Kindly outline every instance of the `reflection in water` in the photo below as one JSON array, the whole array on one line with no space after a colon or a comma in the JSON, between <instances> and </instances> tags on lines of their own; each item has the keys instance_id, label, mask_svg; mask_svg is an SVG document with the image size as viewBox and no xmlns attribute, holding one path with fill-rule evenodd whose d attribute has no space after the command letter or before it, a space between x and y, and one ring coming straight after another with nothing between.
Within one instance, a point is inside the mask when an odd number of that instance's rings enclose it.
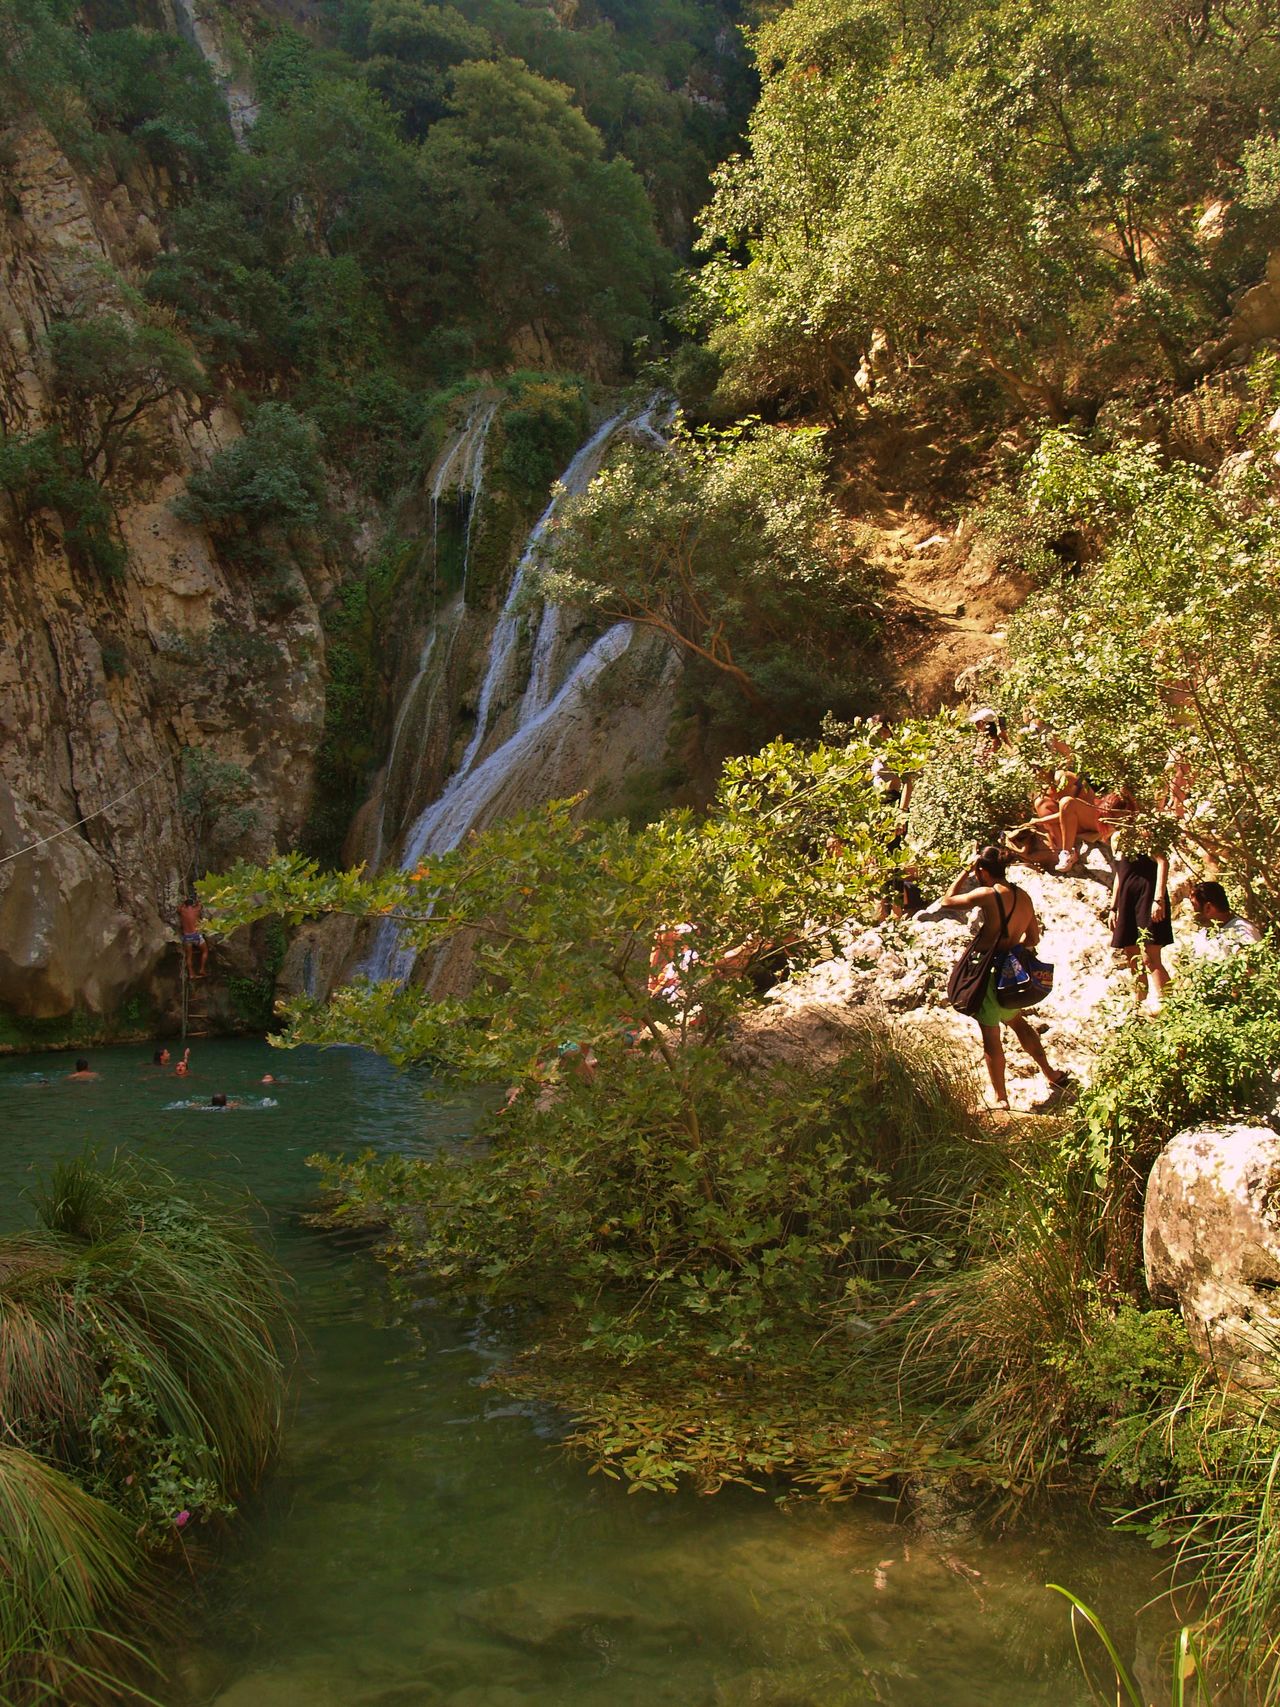
<instances>
[{"instance_id":1,"label":"reflection in water","mask_svg":"<svg viewBox=\"0 0 1280 1707\"><path fill-rule=\"evenodd\" d=\"M0 1228L30 1221L18 1190L30 1168L91 1143L136 1148L180 1173L244 1187L267 1205L278 1253L293 1275L304 1340L284 1461L212 1584L213 1609L198 1642L182 1650L167 1702L243 1707L654 1707L853 1707L1060 1707L1086 1698L1073 1666L1063 1609L1041 1585L1064 1581L1104 1610L1114 1632L1150 1591L1149 1557L1092 1532L981 1544L928 1544L893 1522L891 1504L783 1509L755 1495L633 1497L559 1454L554 1421L482 1386L502 1349L480 1324L460 1320L427 1300L393 1305L373 1258L306 1228L301 1219L315 1184L304 1158L317 1149L421 1153L468 1130L476 1099L424 1104L421 1084L354 1050L275 1054L259 1043L199 1043L187 1082L144 1065L149 1049L95 1050L96 1083L65 1084L57 1058L0 1060ZM215 1090L244 1101L246 1119L190 1120ZM260 1086L266 1070L286 1075L267 1097Z\"/></svg>"}]
</instances>

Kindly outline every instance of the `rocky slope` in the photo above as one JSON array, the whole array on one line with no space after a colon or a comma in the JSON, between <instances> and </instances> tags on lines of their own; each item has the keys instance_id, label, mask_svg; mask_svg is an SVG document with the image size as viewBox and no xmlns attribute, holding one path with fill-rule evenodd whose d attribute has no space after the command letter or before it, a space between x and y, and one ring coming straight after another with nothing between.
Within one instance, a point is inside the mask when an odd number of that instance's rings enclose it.
<instances>
[{"instance_id":1,"label":"rocky slope","mask_svg":"<svg viewBox=\"0 0 1280 1707\"><path fill-rule=\"evenodd\" d=\"M242 771L237 849L251 856L296 839L305 819L324 706L323 644L317 609L337 571L319 558L291 584L287 600L267 600L242 569L221 559L208 536L176 518L169 506L190 472L241 431L232 412L178 397L146 413L129 463L110 493L129 560L118 577L87 568L68 552L62 522L50 509L26 515L0 497L0 732L4 753L0 811L0 1012L33 1019L83 1012L82 1035L128 1002L137 1020L174 1011L179 993L173 908L199 854L195 837L217 837L217 822L183 807L183 750L202 749L207 760ZM32 120L6 130L0 220L0 426L13 437L39 433L57 416L47 335L51 322L68 313L135 316L135 286L156 250L166 185L161 174L85 177Z\"/></svg>"},{"instance_id":2,"label":"rocky slope","mask_svg":"<svg viewBox=\"0 0 1280 1707\"><path fill-rule=\"evenodd\" d=\"M846 934L839 955L776 989L743 1028L736 1047L743 1062L766 1068L773 1061L824 1063L838 1058L856 1036L858 1020L874 1012L924 1038L947 1040L960 1061L967 1062L982 1093L988 1093L976 1025L948 1007L945 994L948 972L970 931L963 915L928 909L919 917ZM1086 875L1066 878L1015 866L1010 877L1032 896L1043 929L1041 956L1055 965L1054 993L1032 1013L1051 1061L1087 1081L1099 1046L1132 1008L1131 985L1112 954L1105 917L1111 876L1096 853ZM1046 1096L1045 1083L1011 1037L1006 1037L1010 1106L1025 1112ZM1185 921L1174 922L1180 938L1187 930Z\"/></svg>"}]
</instances>

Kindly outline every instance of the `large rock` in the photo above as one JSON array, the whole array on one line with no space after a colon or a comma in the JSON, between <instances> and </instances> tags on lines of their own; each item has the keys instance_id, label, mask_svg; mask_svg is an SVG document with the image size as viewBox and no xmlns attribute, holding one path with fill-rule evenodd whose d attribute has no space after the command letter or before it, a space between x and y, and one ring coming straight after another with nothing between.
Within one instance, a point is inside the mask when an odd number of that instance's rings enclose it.
<instances>
[{"instance_id":1,"label":"large rock","mask_svg":"<svg viewBox=\"0 0 1280 1707\"><path fill-rule=\"evenodd\" d=\"M1236 1124L1189 1131L1174 1138L1159 1157L1149 1177L1145 1205L1144 1252L1148 1284L1153 1296L1176 1299L1198 1351L1219 1370L1246 1384L1266 1379L1267 1352L1261 1337L1280 1330L1280 1135L1268 1127Z\"/></svg>"}]
</instances>

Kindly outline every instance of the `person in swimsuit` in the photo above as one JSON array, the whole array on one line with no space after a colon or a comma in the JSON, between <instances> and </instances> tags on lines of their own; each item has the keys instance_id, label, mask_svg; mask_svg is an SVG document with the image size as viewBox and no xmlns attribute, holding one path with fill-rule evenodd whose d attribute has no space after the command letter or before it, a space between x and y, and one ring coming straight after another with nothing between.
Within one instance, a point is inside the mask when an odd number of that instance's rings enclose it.
<instances>
[{"instance_id":1,"label":"person in swimsuit","mask_svg":"<svg viewBox=\"0 0 1280 1707\"><path fill-rule=\"evenodd\" d=\"M78 1058L75 1064L75 1070L66 1076L69 1081L77 1081L84 1082L97 1080L100 1075L91 1069L88 1059Z\"/></svg>"},{"instance_id":2,"label":"person in swimsuit","mask_svg":"<svg viewBox=\"0 0 1280 1707\"><path fill-rule=\"evenodd\" d=\"M202 928L202 907L193 893L189 893L183 903L179 906L178 913L188 976L194 979L206 976L209 953L209 946ZM195 970L194 955L197 948L201 951L199 971Z\"/></svg>"},{"instance_id":3,"label":"person in swimsuit","mask_svg":"<svg viewBox=\"0 0 1280 1707\"><path fill-rule=\"evenodd\" d=\"M984 917L975 947L1005 949L1021 942L1034 949L1040 941L1040 927L1030 897L1006 880L1004 856L998 848L987 845L955 881L938 905L960 911L979 906ZM989 974L986 992L975 1018L980 1028L984 1058L997 1109L1009 1110L1006 1082L1006 1066L1001 1027L1007 1025L1044 1077L1051 1092L1066 1090L1073 1083L1071 1073L1052 1068L1036 1031L1022 1012L1001 1007L996 998L997 971L994 966ZM972 881L977 887L961 888Z\"/></svg>"}]
</instances>

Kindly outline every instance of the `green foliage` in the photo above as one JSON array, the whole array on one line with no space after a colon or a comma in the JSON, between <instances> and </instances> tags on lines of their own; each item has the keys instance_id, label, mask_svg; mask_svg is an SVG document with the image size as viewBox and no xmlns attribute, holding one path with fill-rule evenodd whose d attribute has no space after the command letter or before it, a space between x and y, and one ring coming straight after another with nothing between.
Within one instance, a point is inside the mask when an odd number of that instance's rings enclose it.
<instances>
[{"instance_id":1,"label":"green foliage","mask_svg":"<svg viewBox=\"0 0 1280 1707\"><path fill-rule=\"evenodd\" d=\"M291 1038L366 1043L399 1062L429 1060L455 1079L510 1084L516 1093L473 1143L429 1161L329 1168L338 1221L391 1220L396 1258L439 1284L547 1310L572 1364L549 1377L577 1395L595 1379L602 1409L618 1381L692 1363L723 1369L748 1411L744 1369L789 1365L867 1295L884 1265L947 1258L921 1218L894 1206L948 1156L964 1174L976 1126L953 1069L868 1033L845 1066L822 1076L782 1075L766 1087L743 1076L728 1044L730 1023L756 997L743 964L785 941L796 967L826 952L828 932L872 897L900 855L892 848L894 821L871 782L872 748L864 736L804 753L783 743L730 764L707 820L675 812L634 832L622 823L576 824L568 802L489 830L410 874L327 873L292 857L203 885L206 906L225 925L337 912L378 919L392 914L424 953L461 935L474 947L476 979L467 996L434 1002L417 988L359 985L339 991L327 1007L303 1003L291 1009ZM795 1451L798 1466L848 1488L903 1461L902 1437L876 1451L848 1424ZM648 992L654 931L689 920L678 990L667 1000ZM758 1478L763 1461L731 1452L726 1422L704 1441L700 1479ZM646 1486L680 1474L673 1439L640 1462L627 1423L615 1461ZM908 743L879 750L907 765Z\"/></svg>"},{"instance_id":2,"label":"green foliage","mask_svg":"<svg viewBox=\"0 0 1280 1707\"><path fill-rule=\"evenodd\" d=\"M79 450L83 474L110 478L126 449L138 441L142 419L160 403L181 394L201 395L205 389L204 377L186 345L169 328L137 323L115 313L54 320L48 332L55 395L62 406L67 432Z\"/></svg>"},{"instance_id":3,"label":"green foliage","mask_svg":"<svg viewBox=\"0 0 1280 1707\"><path fill-rule=\"evenodd\" d=\"M911 799L910 827L912 841L926 863L942 872L970 859L975 849L1000 839L1002 832L1028 815L1034 790L1034 772L1023 755L1004 746L992 755L989 742L980 739L972 728L945 715L936 720L930 732L930 750L915 783Z\"/></svg>"},{"instance_id":4,"label":"green foliage","mask_svg":"<svg viewBox=\"0 0 1280 1707\"><path fill-rule=\"evenodd\" d=\"M675 431L670 450L640 444L624 446L586 491L564 503L552 555L539 584L548 596L652 629L693 660L728 679L757 707L767 700L791 725L812 726L815 701L831 706L849 672L849 652L869 639L872 589L866 570L845 560L825 484L820 434L748 423L722 433Z\"/></svg>"},{"instance_id":5,"label":"green foliage","mask_svg":"<svg viewBox=\"0 0 1280 1707\"><path fill-rule=\"evenodd\" d=\"M734 395L812 397L840 415L876 398L917 405L941 394L970 411L1004 407L1060 419L1153 367L1178 381L1189 369L1193 349L1243 273L1256 277L1263 263L1265 139L1250 142L1260 113L1270 110L1280 74L1280 53L1264 5L1214 17L1202 30L1176 30L1158 8L960 3L944 12L866 0L801 0L766 21L753 40L762 89L743 154L721 168L703 226L712 262L694 281L715 348L725 358ZM1251 210L1237 209L1216 243L1195 223L1206 201L1230 194L1230 166L1244 155L1250 166Z\"/></svg>"},{"instance_id":6,"label":"green foliage","mask_svg":"<svg viewBox=\"0 0 1280 1707\"><path fill-rule=\"evenodd\" d=\"M396 591L402 588L412 555L409 546L389 540L360 576L348 580L322 610L327 675L324 736L317 757L315 795L303 842L308 851L328 866L337 864L348 825L367 788L369 775L384 751L389 727L389 711L384 672L384 636L391 621Z\"/></svg>"},{"instance_id":7,"label":"green foliage","mask_svg":"<svg viewBox=\"0 0 1280 1707\"><path fill-rule=\"evenodd\" d=\"M557 476L586 436L588 423L585 394L580 381L519 372L506 381L511 403L502 409L500 422L501 442L494 475L532 508L542 503Z\"/></svg>"},{"instance_id":8,"label":"green foliage","mask_svg":"<svg viewBox=\"0 0 1280 1707\"><path fill-rule=\"evenodd\" d=\"M261 818L252 803L256 790L250 773L234 762L219 759L212 750L201 747L189 747L183 751L179 801L195 850L195 867L200 873L207 868L209 860L235 851L243 838L257 828Z\"/></svg>"},{"instance_id":9,"label":"green foliage","mask_svg":"<svg viewBox=\"0 0 1280 1707\"><path fill-rule=\"evenodd\" d=\"M1148 809L1160 806L1170 789L1189 790L1193 807L1182 812L1176 840L1194 864L1211 856L1239 887L1257 918L1272 917L1276 873L1280 868L1280 802L1272 753L1280 683L1274 634L1280 614L1280 585L1275 572L1280 534L1261 471L1245 469L1214 485L1187 463L1165 463L1152 447L1129 446L1096 455L1070 435L1050 434L1032 461L1028 501L1063 530L1073 528L1091 542L1091 562L1084 571L1062 570L1016 617L1010 630L1010 667L999 690L1009 706L1034 707L1092 777L1129 786Z\"/></svg>"},{"instance_id":10,"label":"green foliage","mask_svg":"<svg viewBox=\"0 0 1280 1707\"><path fill-rule=\"evenodd\" d=\"M462 64L453 74L448 115L430 128L422 148L422 167L434 201L433 237L437 270L458 281L465 280L488 325L504 341L533 321L558 340L592 329L625 347L652 329L665 267L640 181L626 161L604 159L599 136L573 105L568 91L535 75L516 61Z\"/></svg>"},{"instance_id":11,"label":"green foliage","mask_svg":"<svg viewBox=\"0 0 1280 1707\"><path fill-rule=\"evenodd\" d=\"M264 403L254 411L243 435L217 453L207 469L192 472L185 491L174 503L175 512L183 519L204 526L216 534L231 537L316 529L325 514L325 480L313 427L287 403Z\"/></svg>"},{"instance_id":12,"label":"green foliage","mask_svg":"<svg viewBox=\"0 0 1280 1707\"><path fill-rule=\"evenodd\" d=\"M144 1551L127 1517L36 1456L7 1442L0 1446L0 1535L5 1541L6 1570L0 1585L0 1686L13 1706L67 1699L70 1686L80 1698L120 1699L122 1672L133 1672L138 1653L118 1630L140 1628L147 1620L146 1600L156 1592L147 1575Z\"/></svg>"},{"instance_id":13,"label":"green foliage","mask_svg":"<svg viewBox=\"0 0 1280 1707\"><path fill-rule=\"evenodd\" d=\"M42 508L55 512L61 521L64 546L73 560L109 579L122 575L127 559L126 549L115 533L115 518L107 493L98 481L83 474L78 453L66 444L56 428L31 435L0 435L0 488L12 497L20 517L29 525Z\"/></svg>"},{"instance_id":14,"label":"green foliage","mask_svg":"<svg viewBox=\"0 0 1280 1707\"><path fill-rule=\"evenodd\" d=\"M164 168L179 185L207 181L229 162L233 144L225 104L208 66L196 47L178 37L154 30L129 27L94 31L85 44L87 91L97 124L127 141L151 163ZM127 151L121 164L129 164Z\"/></svg>"},{"instance_id":15,"label":"green foliage","mask_svg":"<svg viewBox=\"0 0 1280 1707\"><path fill-rule=\"evenodd\" d=\"M41 1228L0 1239L0 1405L7 1437L0 1451L0 1538L8 1567L0 1577L0 1684L9 1700L67 1699L70 1681L89 1698L115 1699L110 1680L136 1657L123 1636L159 1611L147 1556L169 1550L187 1525L227 1513L254 1488L275 1448L280 1422L283 1374L276 1342L281 1303L277 1269L256 1241L241 1209L180 1187L161 1170L117 1158L105 1166L83 1159L57 1165L36 1193Z\"/></svg>"},{"instance_id":16,"label":"green foliage","mask_svg":"<svg viewBox=\"0 0 1280 1707\"><path fill-rule=\"evenodd\" d=\"M1092 1085L1080 1096L1076 1117L1081 1152L1102 1186L1132 1174L1144 1179L1161 1146L1179 1131L1218 1120L1269 1116L1275 1097L1275 1076L1280 1067L1280 956L1268 940L1226 958L1181 964L1158 1015L1149 1024L1129 1026L1117 1032L1101 1055Z\"/></svg>"}]
</instances>

